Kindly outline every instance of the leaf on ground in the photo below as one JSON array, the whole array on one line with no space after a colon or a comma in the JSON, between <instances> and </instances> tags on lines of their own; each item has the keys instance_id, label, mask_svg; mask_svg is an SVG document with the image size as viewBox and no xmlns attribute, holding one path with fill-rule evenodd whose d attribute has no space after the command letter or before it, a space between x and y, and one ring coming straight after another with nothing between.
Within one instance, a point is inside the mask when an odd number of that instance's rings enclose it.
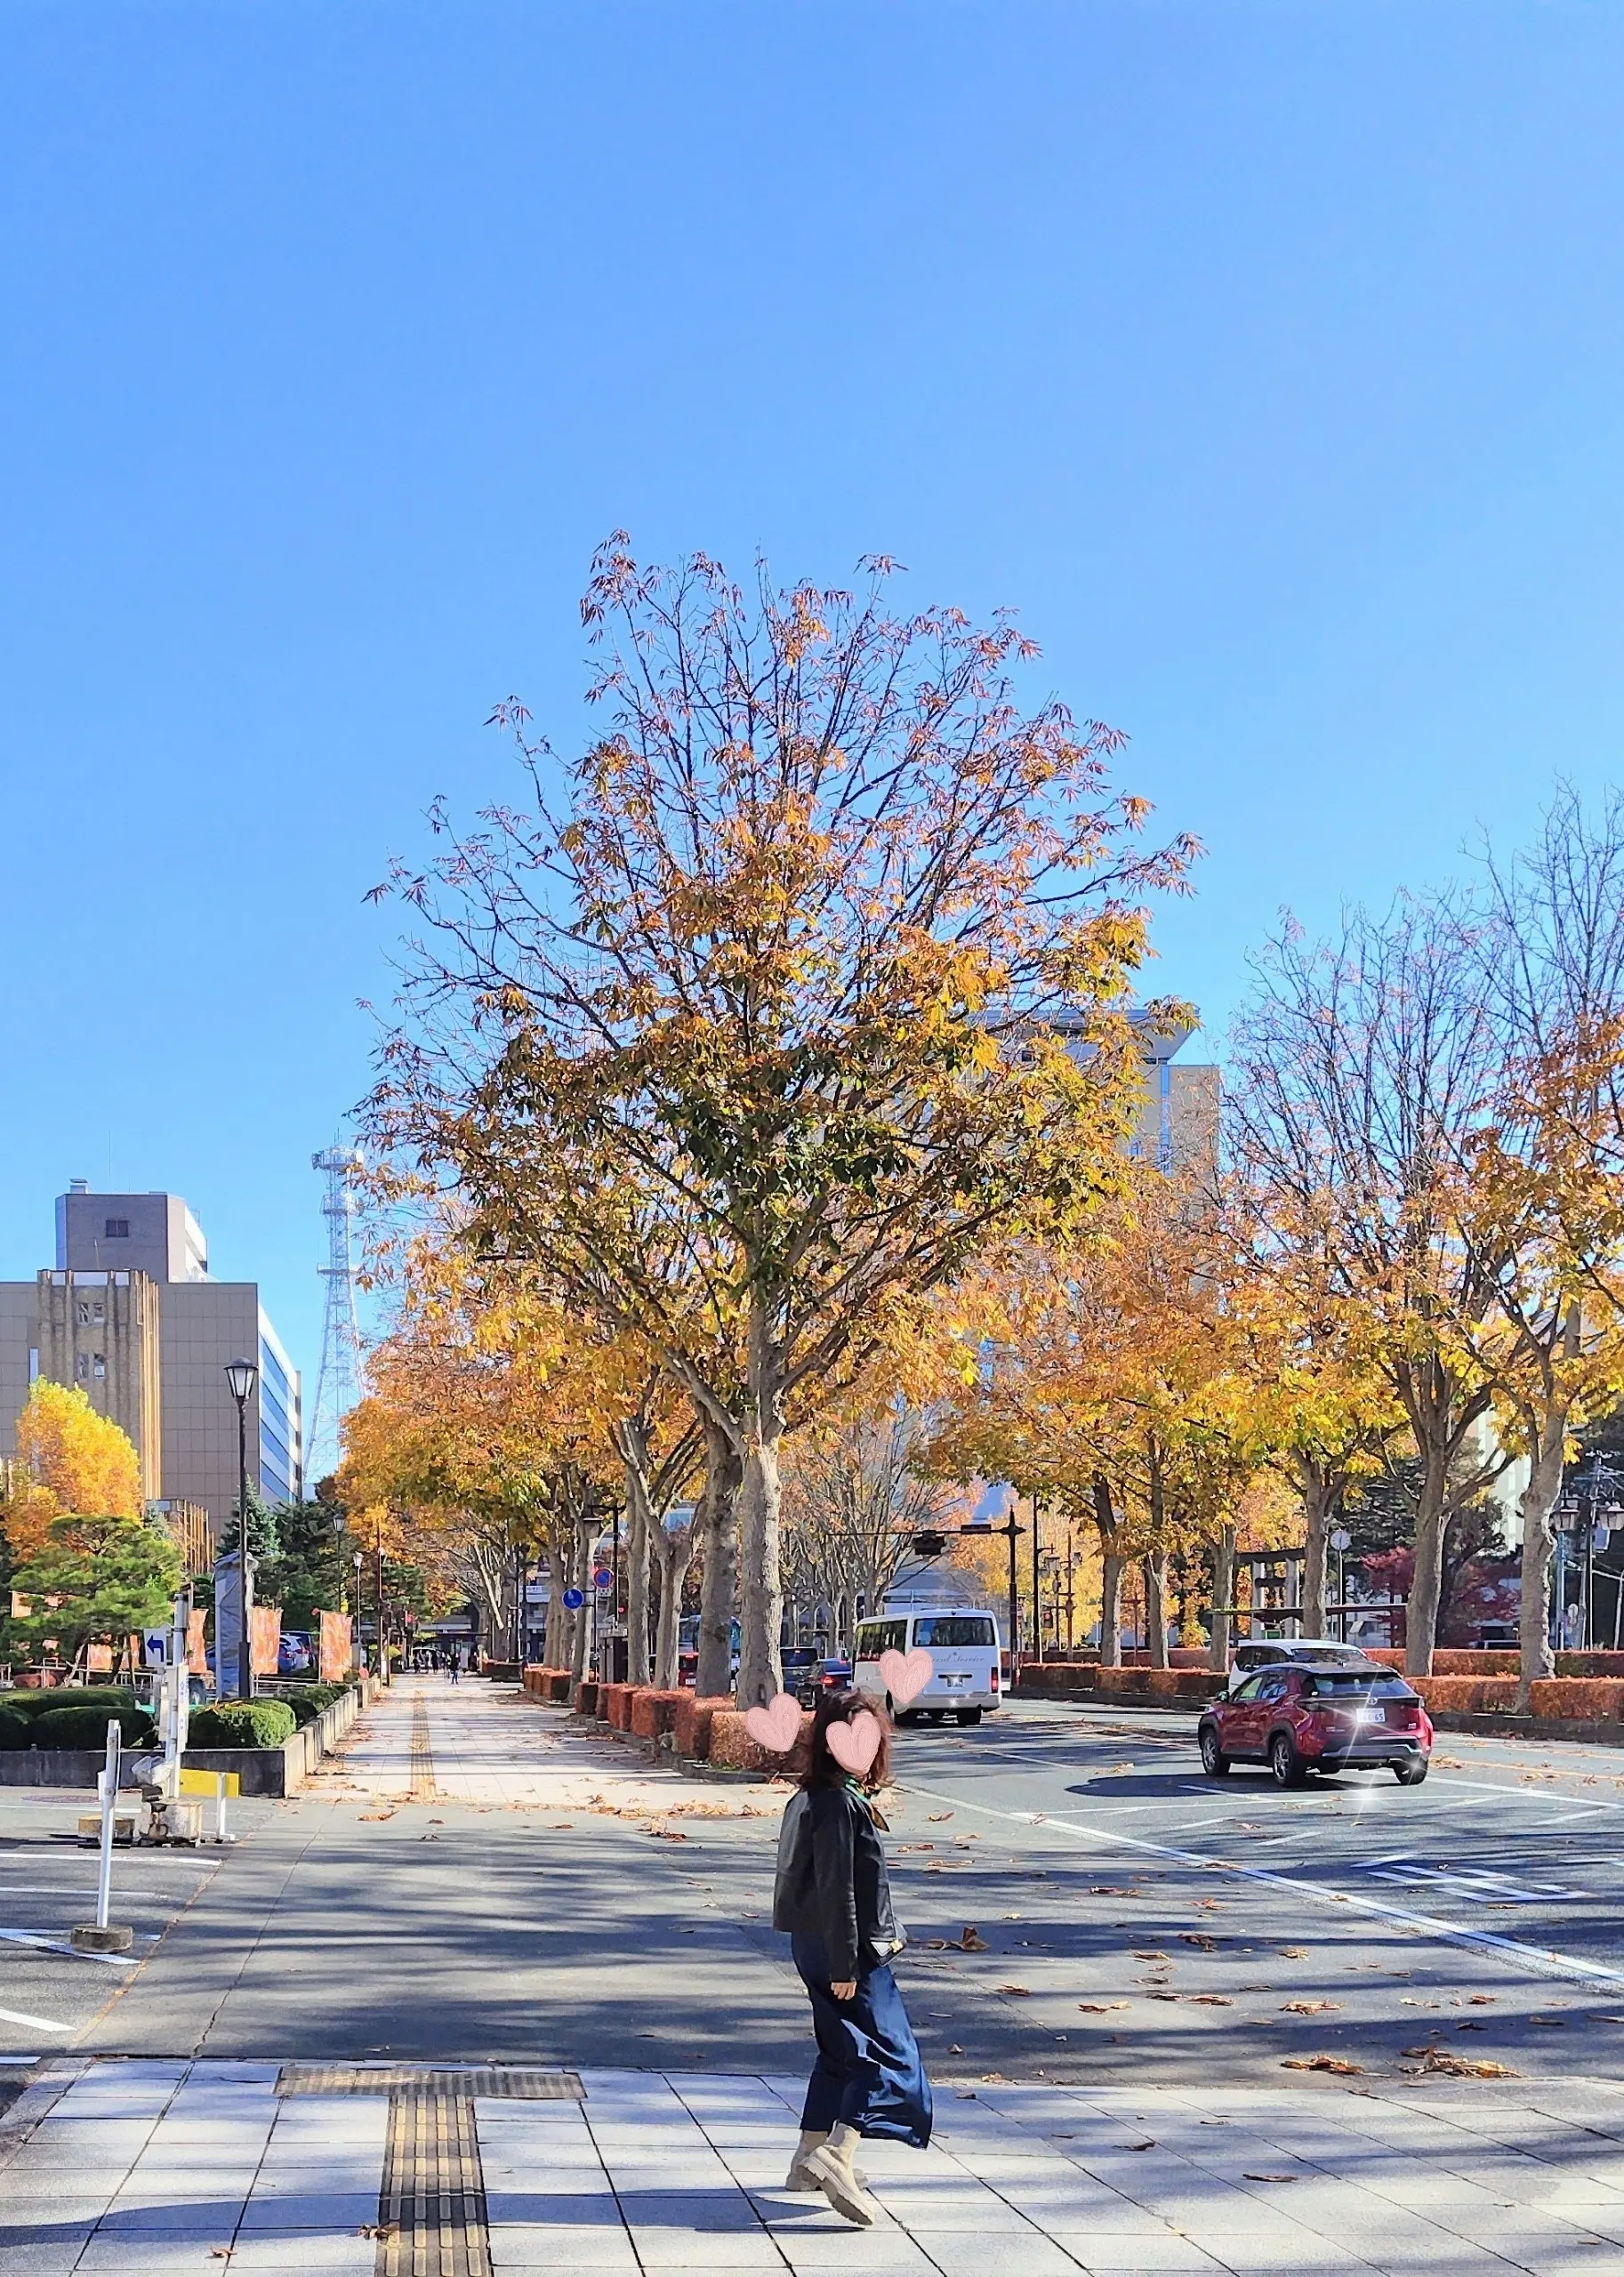
<instances>
[{"instance_id":1,"label":"leaf on ground","mask_svg":"<svg viewBox=\"0 0 1624 2277\"><path fill-rule=\"evenodd\" d=\"M1488 2059L1467 2058L1434 2047L1403 2051L1406 2056L1420 2057L1422 2072L1456 2076L1490 2079L1519 2077L1518 2073L1510 2066Z\"/></svg>"},{"instance_id":2,"label":"leaf on ground","mask_svg":"<svg viewBox=\"0 0 1624 2277\"><path fill-rule=\"evenodd\" d=\"M1297 1999L1282 2004L1282 2012L1308 2016L1339 2010L1343 2003L1327 1999Z\"/></svg>"},{"instance_id":3,"label":"leaf on ground","mask_svg":"<svg viewBox=\"0 0 1624 2277\"><path fill-rule=\"evenodd\" d=\"M1400 1996L1400 2004L1421 2008L1436 2009L1442 2006L1441 2002L1415 1996Z\"/></svg>"},{"instance_id":4,"label":"leaf on ground","mask_svg":"<svg viewBox=\"0 0 1624 2277\"><path fill-rule=\"evenodd\" d=\"M1230 1996L1210 1993L1188 1996L1194 2005L1233 2006L1234 2002Z\"/></svg>"},{"instance_id":5,"label":"leaf on ground","mask_svg":"<svg viewBox=\"0 0 1624 2277\"><path fill-rule=\"evenodd\" d=\"M1139 2141L1128 2143L1116 2146L1122 2150L1138 2152L1146 2151L1156 2146L1154 2138L1148 2138Z\"/></svg>"},{"instance_id":6,"label":"leaf on ground","mask_svg":"<svg viewBox=\"0 0 1624 2277\"><path fill-rule=\"evenodd\" d=\"M967 1951L984 1951L991 1949L975 1927L967 1925L959 1942L961 1949Z\"/></svg>"},{"instance_id":7,"label":"leaf on ground","mask_svg":"<svg viewBox=\"0 0 1624 2277\"><path fill-rule=\"evenodd\" d=\"M1178 2002L1181 1997L1176 1992L1165 1990L1151 1991L1146 1997L1150 1999L1165 2002Z\"/></svg>"},{"instance_id":8,"label":"leaf on ground","mask_svg":"<svg viewBox=\"0 0 1624 2277\"><path fill-rule=\"evenodd\" d=\"M1121 1898L1131 1898L1142 1895L1138 1890L1102 1885L1089 1886L1089 1895Z\"/></svg>"},{"instance_id":9,"label":"leaf on ground","mask_svg":"<svg viewBox=\"0 0 1624 2277\"><path fill-rule=\"evenodd\" d=\"M1167 1961L1170 1957L1165 1952L1157 1949L1134 1949L1133 1957L1148 1961Z\"/></svg>"},{"instance_id":10,"label":"leaf on ground","mask_svg":"<svg viewBox=\"0 0 1624 2277\"><path fill-rule=\"evenodd\" d=\"M392 1808L385 1811L363 1813L358 1814L358 1819L363 1822L382 1822L391 1818L397 1814Z\"/></svg>"},{"instance_id":11,"label":"leaf on ground","mask_svg":"<svg viewBox=\"0 0 1624 2277\"><path fill-rule=\"evenodd\" d=\"M945 1822L951 1820L954 1814L951 1810L944 1813L929 1814L928 1822L937 1823Z\"/></svg>"},{"instance_id":12,"label":"leaf on ground","mask_svg":"<svg viewBox=\"0 0 1624 2277\"><path fill-rule=\"evenodd\" d=\"M1084 2013L1105 2013L1116 2010L1126 2010L1131 2004L1126 2000L1114 2000L1105 2002L1079 2002L1078 2007Z\"/></svg>"},{"instance_id":13,"label":"leaf on ground","mask_svg":"<svg viewBox=\"0 0 1624 2277\"><path fill-rule=\"evenodd\" d=\"M1474 2006L1493 2005L1497 1997L1480 1992L1468 1996L1468 2004Z\"/></svg>"},{"instance_id":14,"label":"leaf on ground","mask_svg":"<svg viewBox=\"0 0 1624 2277\"><path fill-rule=\"evenodd\" d=\"M927 1951L941 1951L953 1949L952 1941L939 1937L930 1937L923 1941Z\"/></svg>"},{"instance_id":15,"label":"leaf on ground","mask_svg":"<svg viewBox=\"0 0 1624 2277\"><path fill-rule=\"evenodd\" d=\"M1254 2182L1274 2184L1294 2183L1298 2177L1295 2173L1262 2171L1258 2170L1243 2170L1243 2178Z\"/></svg>"},{"instance_id":16,"label":"leaf on ground","mask_svg":"<svg viewBox=\"0 0 1624 2277\"><path fill-rule=\"evenodd\" d=\"M1195 1932L1180 1933L1181 1941L1201 1950L1210 1951L1218 1950L1219 1941L1210 1934Z\"/></svg>"},{"instance_id":17,"label":"leaf on ground","mask_svg":"<svg viewBox=\"0 0 1624 2277\"><path fill-rule=\"evenodd\" d=\"M1030 1997L1030 1988L1017 1983L1005 1983L997 1988L1000 1993L1015 1997Z\"/></svg>"},{"instance_id":18,"label":"leaf on ground","mask_svg":"<svg viewBox=\"0 0 1624 2277\"><path fill-rule=\"evenodd\" d=\"M1311 2057L1293 2057L1282 2060L1282 2068L1330 2073L1340 2076L1362 2076L1365 2068L1357 2063L1329 2055L1321 2054Z\"/></svg>"},{"instance_id":19,"label":"leaf on ground","mask_svg":"<svg viewBox=\"0 0 1624 2277\"><path fill-rule=\"evenodd\" d=\"M1526 2019L1528 2024L1550 2028L1565 2028L1567 2021L1564 2017L1545 2013L1531 2013Z\"/></svg>"},{"instance_id":20,"label":"leaf on ground","mask_svg":"<svg viewBox=\"0 0 1624 2277\"><path fill-rule=\"evenodd\" d=\"M1307 1949L1293 1945L1285 1945L1278 1949L1282 1957L1291 1959L1308 1958Z\"/></svg>"}]
</instances>

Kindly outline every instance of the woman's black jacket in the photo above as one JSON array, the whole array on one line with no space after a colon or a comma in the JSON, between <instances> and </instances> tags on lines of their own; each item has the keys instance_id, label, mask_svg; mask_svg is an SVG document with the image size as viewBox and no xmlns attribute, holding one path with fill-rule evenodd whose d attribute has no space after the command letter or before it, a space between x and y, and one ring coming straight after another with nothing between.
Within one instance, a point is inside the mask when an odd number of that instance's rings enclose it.
<instances>
[{"instance_id":1,"label":"woman's black jacket","mask_svg":"<svg viewBox=\"0 0 1624 2277\"><path fill-rule=\"evenodd\" d=\"M889 1959L905 1941L894 1910L882 1847L865 1801L843 1785L798 1793L787 1806L780 1829L772 1924L779 1931L821 1936L826 1948L831 1981L849 1982Z\"/></svg>"}]
</instances>

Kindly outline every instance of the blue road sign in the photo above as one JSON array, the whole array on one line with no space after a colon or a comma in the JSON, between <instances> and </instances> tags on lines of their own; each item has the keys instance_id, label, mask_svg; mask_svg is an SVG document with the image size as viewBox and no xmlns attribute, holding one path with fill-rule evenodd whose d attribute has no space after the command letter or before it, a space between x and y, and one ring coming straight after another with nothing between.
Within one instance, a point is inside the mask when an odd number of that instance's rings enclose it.
<instances>
[{"instance_id":1,"label":"blue road sign","mask_svg":"<svg viewBox=\"0 0 1624 2277\"><path fill-rule=\"evenodd\" d=\"M595 1587L599 1589L607 1589L611 1586L613 1578L610 1569L601 1566L594 1569L593 1579Z\"/></svg>"},{"instance_id":2,"label":"blue road sign","mask_svg":"<svg viewBox=\"0 0 1624 2277\"><path fill-rule=\"evenodd\" d=\"M577 1588L571 1587L564 1591L562 1601L565 1607L572 1612L580 1609L584 1601L583 1591Z\"/></svg>"}]
</instances>

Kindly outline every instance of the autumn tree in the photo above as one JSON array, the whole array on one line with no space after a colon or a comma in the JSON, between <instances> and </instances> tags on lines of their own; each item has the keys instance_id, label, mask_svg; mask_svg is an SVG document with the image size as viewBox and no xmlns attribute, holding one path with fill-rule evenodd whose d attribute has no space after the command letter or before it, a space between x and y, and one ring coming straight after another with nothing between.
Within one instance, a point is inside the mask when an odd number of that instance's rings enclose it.
<instances>
[{"instance_id":1,"label":"autumn tree","mask_svg":"<svg viewBox=\"0 0 1624 2277\"><path fill-rule=\"evenodd\" d=\"M1051 703L1024 710L1010 675L1033 652L1005 619L978 629L953 609L891 614L888 563L872 564L864 593L736 586L702 556L667 572L639 566L618 535L596 559L583 616L603 660L591 693L606 722L580 760L559 770L516 704L497 715L518 736L527 803L491 809L449 849L427 872L394 876L420 927L370 1120L398 1163L454 1190L494 1252L533 1259L568 1304L645 1340L738 1467L743 1583L742 1701L761 1701L778 1687L780 1448L786 1429L821 1412L905 1314L999 1241L1068 1227L1113 1180L1140 1074L1122 1002L1146 952L1146 892L1181 885L1191 845L1137 851L1145 803L1110 791L1105 765L1121 738Z\"/></svg>"},{"instance_id":2,"label":"autumn tree","mask_svg":"<svg viewBox=\"0 0 1624 2277\"><path fill-rule=\"evenodd\" d=\"M80 1387L61 1385L36 1378L14 1429L18 1460L8 1474L11 1487L0 1512L13 1557L27 1560L45 1548L53 1521L64 1515L136 1518L141 1511L139 1457L128 1436L112 1420L98 1412Z\"/></svg>"},{"instance_id":3,"label":"autumn tree","mask_svg":"<svg viewBox=\"0 0 1624 2277\"><path fill-rule=\"evenodd\" d=\"M850 1645L860 1604L870 1613L914 1555L910 1536L957 1522L961 1499L940 1482L920 1476L914 1466L929 1428L929 1416L898 1407L887 1413L857 1412L824 1420L797 1435L786 1452L783 1481L783 1559L785 1592L792 1605L810 1610L827 1605L833 1621L832 1646L839 1652Z\"/></svg>"}]
</instances>

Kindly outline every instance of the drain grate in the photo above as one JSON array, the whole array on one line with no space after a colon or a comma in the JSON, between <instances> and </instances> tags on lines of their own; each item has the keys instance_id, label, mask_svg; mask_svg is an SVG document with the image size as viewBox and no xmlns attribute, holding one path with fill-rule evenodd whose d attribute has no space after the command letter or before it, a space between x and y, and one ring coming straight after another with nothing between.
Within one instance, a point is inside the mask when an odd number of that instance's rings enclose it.
<instances>
[{"instance_id":1,"label":"drain grate","mask_svg":"<svg viewBox=\"0 0 1624 2277\"><path fill-rule=\"evenodd\" d=\"M444 2099L584 2100L586 2095L578 2073L520 2065L465 2066L376 2065L347 2066L293 2064L282 2066L276 2088L278 2096L370 2096L411 2094Z\"/></svg>"},{"instance_id":2,"label":"drain grate","mask_svg":"<svg viewBox=\"0 0 1624 2277\"><path fill-rule=\"evenodd\" d=\"M486 2207L472 2100L465 2096L436 2091L403 2091L391 2095L374 2277L492 2277Z\"/></svg>"}]
</instances>

